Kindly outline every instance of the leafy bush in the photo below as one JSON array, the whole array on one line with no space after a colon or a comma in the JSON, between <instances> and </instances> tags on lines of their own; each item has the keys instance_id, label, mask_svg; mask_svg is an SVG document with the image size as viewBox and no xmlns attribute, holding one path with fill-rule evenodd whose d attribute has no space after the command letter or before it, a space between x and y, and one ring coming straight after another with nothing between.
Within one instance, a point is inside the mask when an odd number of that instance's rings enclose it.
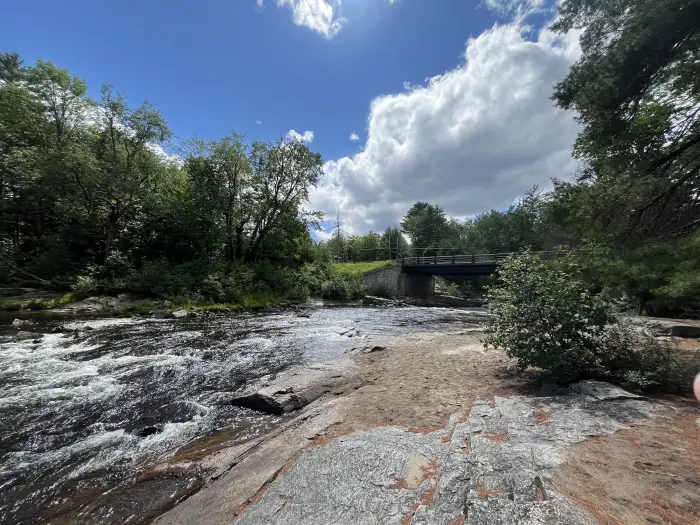
<instances>
[{"instance_id":1,"label":"leafy bush","mask_svg":"<svg viewBox=\"0 0 700 525\"><path fill-rule=\"evenodd\" d=\"M330 299L346 300L351 298L351 292L347 281L339 276L337 276L329 280L323 282L321 288L321 293L322 297Z\"/></svg>"},{"instance_id":2,"label":"leafy bush","mask_svg":"<svg viewBox=\"0 0 700 525\"><path fill-rule=\"evenodd\" d=\"M529 366L537 367L549 373L552 379L563 382L570 382L587 378L597 378L625 383L638 388L674 384L683 373L682 367L673 360L670 352L647 331L626 321L618 319L610 303L600 294L592 293L582 277L579 267L569 260L543 262L538 256L525 252L511 258L501 266L499 283L488 290L490 317L485 344L503 348L509 356L517 359L518 367L523 370Z\"/></svg>"},{"instance_id":3,"label":"leafy bush","mask_svg":"<svg viewBox=\"0 0 700 525\"><path fill-rule=\"evenodd\" d=\"M84 275L76 277L76 282L72 285L73 296L77 299L83 299L93 295L99 292L99 283L95 278L89 275Z\"/></svg>"}]
</instances>

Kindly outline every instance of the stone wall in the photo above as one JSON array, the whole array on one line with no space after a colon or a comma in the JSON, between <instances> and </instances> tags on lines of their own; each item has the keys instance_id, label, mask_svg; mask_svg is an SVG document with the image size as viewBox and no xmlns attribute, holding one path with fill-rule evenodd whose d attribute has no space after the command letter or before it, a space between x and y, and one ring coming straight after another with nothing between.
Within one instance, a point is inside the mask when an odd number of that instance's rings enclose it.
<instances>
[{"instance_id":1,"label":"stone wall","mask_svg":"<svg viewBox=\"0 0 700 525\"><path fill-rule=\"evenodd\" d=\"M378 295L392 297L398 297L403 295L401 288L401 265L395 265L391 267L375 270L368 273L363 276L363 281L368 289L368 294L373 295Z\"/></svg>"}]
</instances>

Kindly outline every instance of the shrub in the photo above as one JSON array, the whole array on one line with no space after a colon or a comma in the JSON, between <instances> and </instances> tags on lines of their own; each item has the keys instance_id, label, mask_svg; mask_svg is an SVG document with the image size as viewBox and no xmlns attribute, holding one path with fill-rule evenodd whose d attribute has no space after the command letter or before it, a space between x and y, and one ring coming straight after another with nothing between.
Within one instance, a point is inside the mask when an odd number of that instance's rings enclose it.
<instances>
[{"instance_id":1,"label":"shrub","mask_svg":"<svg viewBox=\"0 0 700 525\"><path fill-rule=\"evenodd\" d=\"M321 293L322 297L331 299L346 300L351 298L351 291L346 280L339 276L337 276L329 280L323 282L321 286Z\"/></svg>"},{"instance_id":2,"label":"shrub","mask_svg":"<svg viewBox=\"0 0 700 525\"><path fill-rule=\"evenodd\" d=\"M611 305L602 295L591 292L578 267L570 260L545 262L528 251L508 259L500 268L500 282L488 289L490 317L485 344L504 348L509 356L517 359L518 367L522 370L532 365L548 372L553 380L569 382L587 378L605 379L629 384L638 388L675 383L682 371L672 358L669 350L644 329L618 319Z\"/></svg>"},{"instance_id":3,"label":"shrub","mask_svg":"<svg viewBox=\"0 0 700 525\"><path fill-rule=\"evenodd\" d=\"M85 275L76 277L76 282L72 286L73 296L77 299L83 299L95 294L99 291L99 285L97 280L93 277L89 275Z\"/></svg>"}]
</instances>

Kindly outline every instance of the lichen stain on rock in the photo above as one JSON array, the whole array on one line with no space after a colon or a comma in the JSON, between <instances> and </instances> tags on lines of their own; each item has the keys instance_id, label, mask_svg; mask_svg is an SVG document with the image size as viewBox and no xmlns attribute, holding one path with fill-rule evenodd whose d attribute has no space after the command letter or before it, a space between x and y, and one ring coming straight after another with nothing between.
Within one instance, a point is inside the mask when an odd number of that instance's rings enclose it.
<instances>
[{"instance_id":1,"label":"lichen stain on rock","mask_svg":"<svg viewBox=\"0 0 700 525\"><path fill-rule=\"evenodd\" d=\"M502 487L486 488L483 482L483 480L479 479L476 484L475 488L478 496L481 499L486 499L490 496L500 494L504 491Z\"/></svg>"},{"instance_id":2,"label":"lichen stain on rock","mask_svg":"<svg viewBox=\"0 0 700 525\"><path fill-rule=\"evenodd\" d=\"M479 433L474 436L482 437L491 441L504 442L508 440L509 434L507 433Z\"/></svg>"},{"instance_id":3,"label":"lichen stain on rock","mask_svg":"<svg viewBox=\"0 0 700 525\"><path fill-rule=\"evenodd\" d=\"M533 419L536 424L541 425L547 425L552 417L551 412L540 409L536 409L538 410L533 411Z\"/></svg>"}]
</instances>

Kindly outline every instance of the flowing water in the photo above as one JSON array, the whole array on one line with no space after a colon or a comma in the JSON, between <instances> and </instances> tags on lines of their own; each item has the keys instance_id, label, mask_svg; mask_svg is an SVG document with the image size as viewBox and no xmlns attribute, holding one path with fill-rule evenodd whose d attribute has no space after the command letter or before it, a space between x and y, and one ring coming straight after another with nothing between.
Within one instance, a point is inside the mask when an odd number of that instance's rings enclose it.
<instances>
[{"instance_id":1,"label":"flowing water","mask_svg":"<svg viewBox=\"0 0 700 525\"><path fill-rule=\"evenodd\" d=\"M417 332L470 327L481 323L479 312L455 309L334 307L292 311L195 317L180 320L128 319L87 320L68 322L40 321L23 330L42 333L31 340L15 341L8 321L0 330L0 524L78 523L107 525L143 523L202 485L205 475L196 469L182 472L149 472L149 467L204 439L234 443L260 435L280 424L282 418L231 406L231 397L253 389L276 372L293 366L329 360L351 348ZM69 329L72 333L51 333L59 325Z\"/></svg>"}]
</instances>

